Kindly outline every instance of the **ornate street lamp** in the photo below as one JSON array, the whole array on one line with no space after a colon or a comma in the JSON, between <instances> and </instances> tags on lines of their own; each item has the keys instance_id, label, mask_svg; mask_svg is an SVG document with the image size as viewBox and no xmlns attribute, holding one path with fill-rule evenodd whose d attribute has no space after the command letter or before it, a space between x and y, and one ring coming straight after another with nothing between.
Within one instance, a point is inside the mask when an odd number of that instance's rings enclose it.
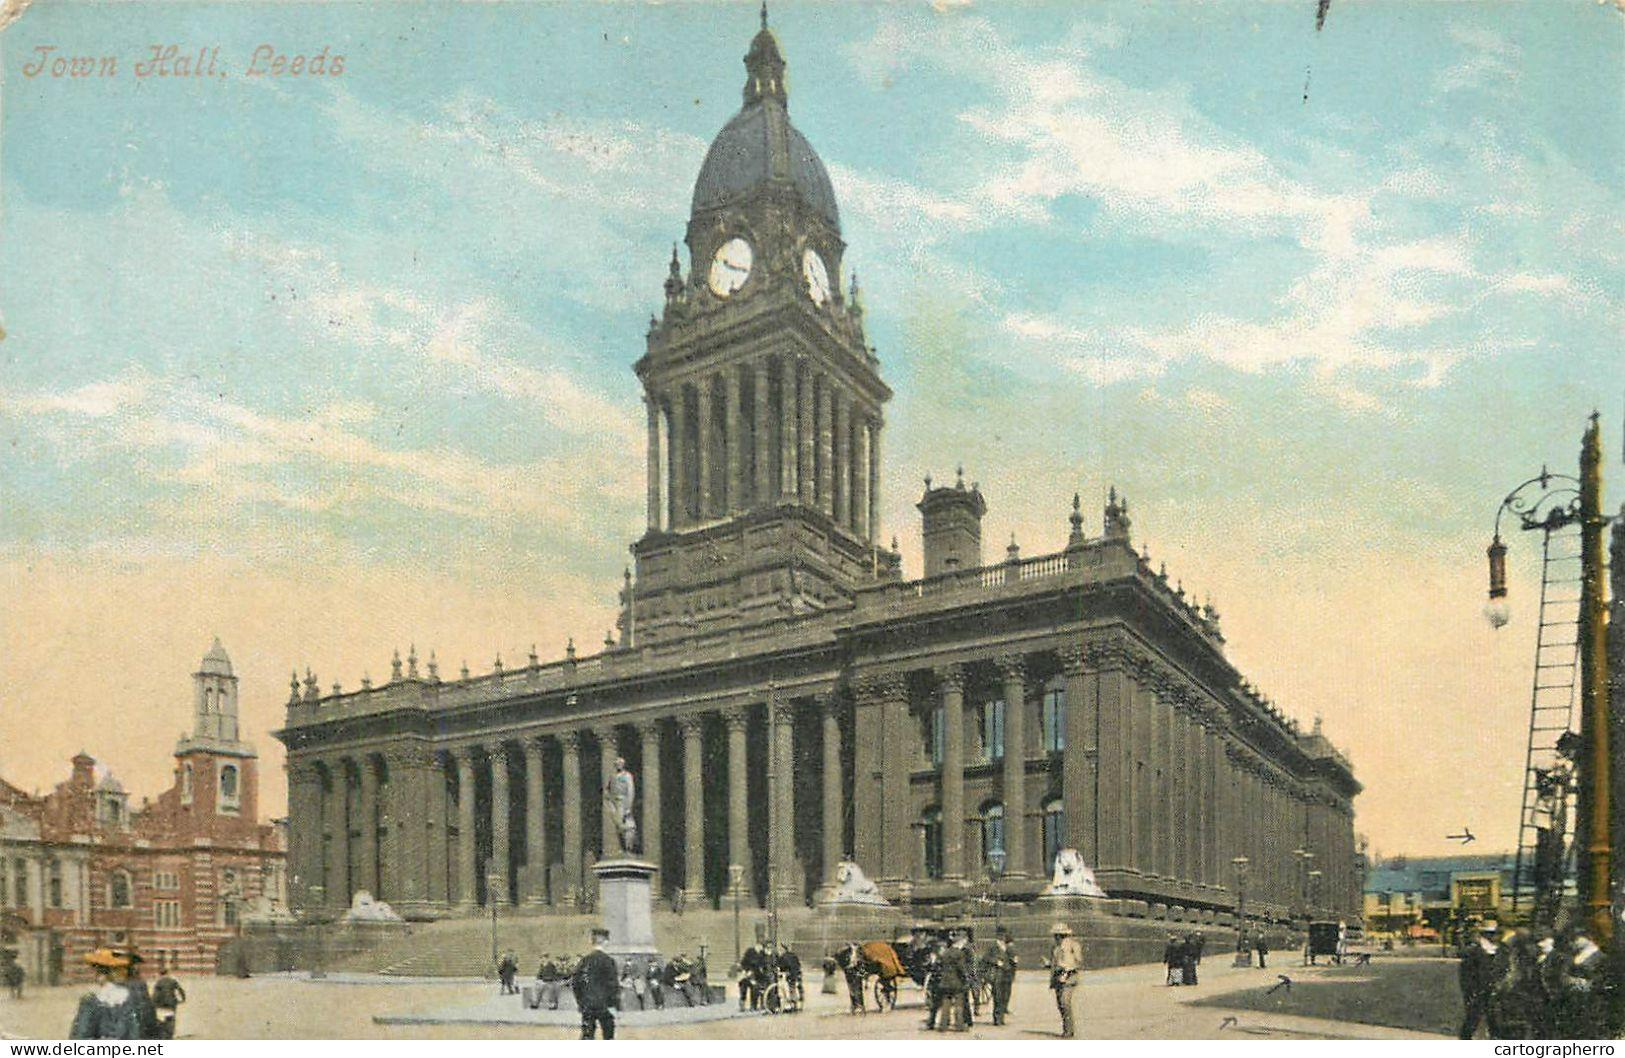
<instances>
[{"instance_id":1,"label":"ornate street lamp","mask_svg":"<svg viewBox=\"0 0 1625 1058\"><path fill-rule=\"evenodd\" d=\"M995 846L987 855L995 913L995 921L996 925L1001 922L1002 909L1000 895L1000 884L1007 861L1007 852L1002 846Z\"/></svg>"},{"instance_id":2,"label":"ornate street lamp","mask_svg":"<svg viewBox=\"0 0 1625 1058\"><path fill-rule=\"evenodd\" d=\"M491 937L492 963L494 967L499 957L498 946L498 933L497 910L498 906L497 889L500 879L496 873L488 873L486 877L487 898L491 908Z\"/></svg>"},{"instance_id":3,"label":"ornate street lamp","mask_svg":"<svg viewBox=\"0 0 1625 1058\"><path fill-rule=\"evenodd\" d=\"M1575 765L1578 793L1578 824L1574 842L1581 862L1578 885L1586 920L1594 938L1604 942L1613 936L1614 919L1611 907L1612 848L1611 844L1609 660L1606 645L1607 625L1603 528L1611 519L1602 513L1601 446L1598 415L1594 412L1582 440L1578 477L1543 472L1511 491L1497 510L1494 536L1489 549L1490 589L1486 615L1495 627L1502 627L1508 619L1505 552L1499 533L1501 514L1511 512L1521 529L1551 532L1579 523L1581 538L1581 590L1576 625L1576 646L1580 673L1581 751ZM1532 715L1530 746L1525 772L1525 808L1520 810L1519 855L1514 884L1515 905L1525 877L1529 792L1543 762L1537 761L1534 734L1537 722ZM1537 667L1540 663L1546 619L1542 616L1542 638L1537 641Z\"/></svg>"},{"instance_id":4,"label":"ornate street lamp","mask_svg":"<svg viewBox=\"0 0 1625 1058\"><path fill-rule=\"evenodd\" d=\"M1237 948L1233 966L1250 966L1251 954L1247 944L1246 913L1246 881L1249 858L1243 855L1235 857L1230 861L1235 873Z\"/></svg>"},{"instance_id":5,"label":"ornate street lamp","mask_svg":"<svg viewBox=\"0 0 1625 1058\"><path fill-rule=\"evenodd\" d=\"M325 886L317 883L308 887L307 891L313 902L307 912L307 918L315 935L315 942L310 975L312 979L324 978L326 974L323 968L324 924L326 911L325 906Z\"/></svg>"},{"instance_id":6,"label":"ornate street lamp","mask_svg":"<svg viewBox=\"0 0 1625 1058\"><path fill-rule=\"evenodd\" d=\"M742 956L740 905L743 873L744 867L739 864L728 864L729 885L733 900L735 953L734 965L738 966Z\"/></svg>"}]
</instances>

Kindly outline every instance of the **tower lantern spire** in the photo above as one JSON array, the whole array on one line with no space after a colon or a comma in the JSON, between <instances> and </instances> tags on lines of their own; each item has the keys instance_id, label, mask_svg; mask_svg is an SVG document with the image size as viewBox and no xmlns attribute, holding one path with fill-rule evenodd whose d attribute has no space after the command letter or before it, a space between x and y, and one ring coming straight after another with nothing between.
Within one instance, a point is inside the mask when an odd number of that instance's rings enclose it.
<instances>
[{"instance_id":1,"label":"tower lantern spire","mask_svg":"<svg viewBox=\"0 0 1625 1058\"><path fill-rule=\"evenodd\" d=\"M765 99L775 100L782 105L787 104L787 93L784 78L786 64L776 38L768 27L765 0L761 9L761 28L752 41L744 61L747 69L747 78L743 94L744 105L749 106Z\"/></svg>"}]
</instances>

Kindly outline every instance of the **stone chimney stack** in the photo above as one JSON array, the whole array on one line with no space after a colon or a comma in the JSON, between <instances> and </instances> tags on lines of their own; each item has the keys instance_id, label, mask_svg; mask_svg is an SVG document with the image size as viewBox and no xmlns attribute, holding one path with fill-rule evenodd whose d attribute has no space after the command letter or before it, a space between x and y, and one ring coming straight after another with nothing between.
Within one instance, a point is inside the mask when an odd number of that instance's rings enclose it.
<instances>
[{"instance_id":1,"label":"stone chimney stack","mask_svg":"<svg viewBox=\"0 0 1625 1058\"><path fill-rule=\"evenodd\" d=\"M981 567L981 520L986 511L986 504L975 483L967 490L960 467L955 485L933 488L929 477L925 479L926 491L916 507L921 512L925 577Z\"/></svg>"}]
</instances>

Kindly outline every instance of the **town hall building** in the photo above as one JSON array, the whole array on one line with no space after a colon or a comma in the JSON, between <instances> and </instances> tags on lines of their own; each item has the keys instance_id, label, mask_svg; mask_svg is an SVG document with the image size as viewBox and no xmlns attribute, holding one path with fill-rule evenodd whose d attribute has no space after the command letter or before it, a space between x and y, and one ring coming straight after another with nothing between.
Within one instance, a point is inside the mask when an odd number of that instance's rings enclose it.
<instances>
[{"instance_id":1,"label":"town hall building","mask_svg":"<svg viewBox=\"0 0 1625 1058\"><path fill-rule=\"evenodd\" d=\"M619 629L601 651L450 677L412 651L384 683L325 695L312 672L294 680L286 710L292 899L340 908L366 890L412 918L474 913L493 905L568 910L590 899L591 863L619 847L601 792L621 757L638 778L638 828L664 900L713 907L740 886L747 901L814 902L843 860L856 863L888 897L944 907L995 873L1002 899L1027 902L1045 886L1058 850L1077 849L1110 897L1226 914L1243 898L1253 916L1358 915L1360 898L1351 802L1360 789L1348 762L1318 729L1306 733L1257 693L1227 659L1217 611L1195 603L1136 551L1127 499L1111 494L1100 517L1085 518L1078 497L1055 497L1055 544L1044 554L986 554L980 525L990 502L973 483L927 481L919 500L924 577L908 581L877 520L887 388L846 258L838 202L823 162L789 119L784 55L765 18L746 55L743 106L712 142L695 183L686 231L688 267L675 255L635 370L647 406L646 525L621 591Z\"/></svg>"}]
</instances>

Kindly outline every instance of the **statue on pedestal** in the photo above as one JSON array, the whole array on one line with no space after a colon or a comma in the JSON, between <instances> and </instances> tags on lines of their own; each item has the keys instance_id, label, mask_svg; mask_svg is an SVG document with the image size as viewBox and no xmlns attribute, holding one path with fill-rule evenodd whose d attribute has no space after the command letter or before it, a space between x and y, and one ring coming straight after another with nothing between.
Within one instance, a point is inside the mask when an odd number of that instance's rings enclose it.
<instances>
[{"instance_id":1,"label":"statue on pedestal","mask_svg":"<svg viewBox=\"0 0 1625 1058\"><path fill-rule=\"evenodd\" d=\"M621 853L629 855L638 854L641 850L634 813L636 798L636 782L634 776L627 768L624 758L617 757L615 761L615 772L606 783L605 792L606 811L610 813L619 840Z\"/></svg>"}]
</instances>

